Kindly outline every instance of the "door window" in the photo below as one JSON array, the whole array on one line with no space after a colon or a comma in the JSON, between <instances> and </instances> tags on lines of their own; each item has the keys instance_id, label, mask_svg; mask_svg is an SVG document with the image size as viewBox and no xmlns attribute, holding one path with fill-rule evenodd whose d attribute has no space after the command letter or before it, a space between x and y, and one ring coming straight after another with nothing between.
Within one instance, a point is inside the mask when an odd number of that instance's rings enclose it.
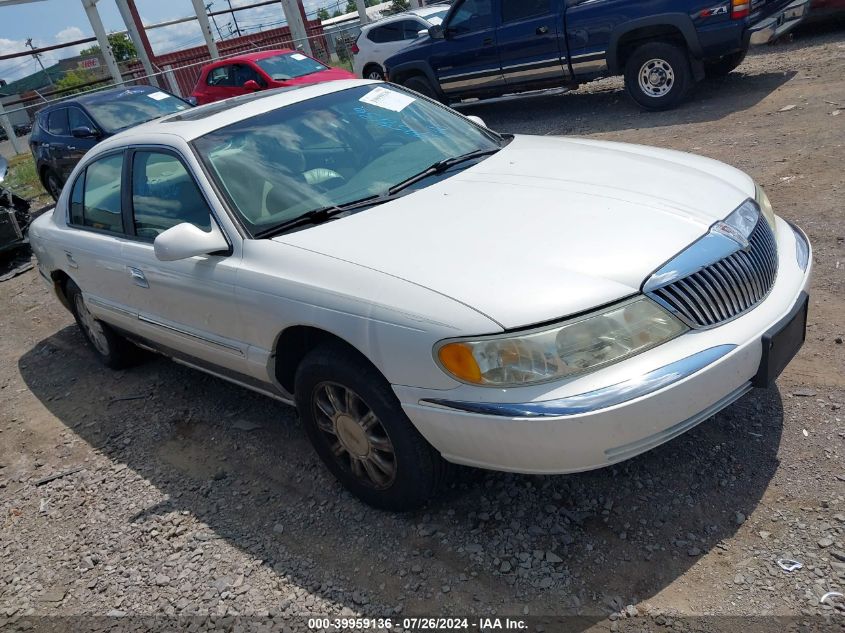
<instances>
[{"instance_id":1,"label":"door window","mask_svg":"<svg viewBox=\"0 0 845 633\"><path fill-rule=\"evenodd\" d=\"M231 66L227 65L215 68L209 72L206 81L207 85L217 87L234 86L230 72Z\"/></svg>"},{"instance_id":2,"label":"door window","mask_svg":"<svg viewBox=\"0 0 845 633\"><path fill-rule=\"evenodd\" d=\"M68 109L68 126L70 130L80 127L87 127L92 130L96 130L96 127L87 115L80 109L73 107Z\"/></svg>"},{"instance_id":3,"label":"door window","mask_svg":"<svg viewBox=\"0 0 845 633\"><path fill-rule=\"evenodd\" d=\"M492 0L465 0L454 12L448 24L448 30L456 35L460 35L479 31L492 28L493 24Z\"/></svg>"},{"instance_id":4,"label":"door window","mask_svg":"<svg viewBox=\"0 0 845 633\"><path fill-rule=\"evenodd\" d=\"M551 12L551 0L502 0L502 17L503 23L522 20L533 17L547 14Z\"/></svg>"},{"instance_id":5,"label":"door window","mask_svg":"<svg viewBox=\"0 0 845 633\"><path fill-rule=\"evenodd\" d=\"M60 136L66 136L69 134L68 127L68 115L67 108L60 108L49 113L48 118L48 132L53 135Z\"/></svg>"},{"instance_id":6,"label":"door window","mask_svg":"<svg viewBox=\"0 0 845 633\"><path fill-rule=\"evenodd\" d=\"M133 216L136 235L143 238L152 239L164 231L182 223L191 223L205 231L211 231L211 212L197 185L181 161L172 155L160 152L138 151L134 155L132 171L132 194Z\"/></svg>"},{"instance_id":7,"label":"door window","mask_svg":"<svg viewBox=\"0 0 845 633\"><path fill-rule=\"evenodd\" d=\"M71 224L117 233L124 232L121 209L121 182L123 162L123 153L108 156L90 164L75 182L71 195Z\"/></svg>"},{"instance_id":8,"label":"door window","mask_svg":"<svg viewBox=\"0 0 845 633\"><path fill-rule=\"evenodd\" d=\"M266 85L264 81L255 69L248 65L244 64L236 64L232 67L233 85L237 87L242 87L248 80L253 80L260 85Z\"/></svg>"},{"instance_id":9,"label":"door window","mask_svg":"<svg viewBox=\"0 0 845 633\"><path fill-rule=\"evenodd\" d=\"M403 40L403 29L401 21L397 21L372 29L368 35L368 39L375 43L384 43L397 42Z\"/></svg>"},{"instance_id":10,"label":"door window","mask_svg":"<svg viewBox=\"0 0 845 633\"><path fill-rule=\"evenodd\" d=\"M403 29L403 40L412 40L417 39L419 35L419 31L428 29L427 24L414 20L405 20L400 23Z\"/></svg>"}]
</instances>

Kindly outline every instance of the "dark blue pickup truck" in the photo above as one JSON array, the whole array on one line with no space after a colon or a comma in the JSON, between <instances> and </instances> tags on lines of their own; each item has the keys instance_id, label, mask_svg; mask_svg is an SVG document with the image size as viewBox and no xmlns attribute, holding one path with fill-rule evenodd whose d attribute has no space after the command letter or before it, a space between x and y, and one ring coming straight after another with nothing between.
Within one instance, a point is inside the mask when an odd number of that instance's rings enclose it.
<instances>
[{"instance_id":1,"label":"dark blue pickup truck","mask_svg":"<svg viewBox=\"0 0 845 633\"><path fill-rule=\"evenodd\" d=\"M808 11L808 0L457 0L441 25L435 26L410 46L385 62L389 80L445 102L472 97L482 98L562 86L574 87L589 80L623 74L628 93L640 106L653 111L676 107L688 94L695 82L707 76L725 75L741 64L750 44L769 43L798 24Z\"/></svg>"}]
</instances>

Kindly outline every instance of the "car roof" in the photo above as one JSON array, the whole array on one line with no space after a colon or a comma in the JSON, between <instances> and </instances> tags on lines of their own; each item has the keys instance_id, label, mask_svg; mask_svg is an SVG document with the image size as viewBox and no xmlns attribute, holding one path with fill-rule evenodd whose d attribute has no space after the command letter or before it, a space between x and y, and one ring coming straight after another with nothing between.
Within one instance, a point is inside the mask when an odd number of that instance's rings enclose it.
<instances>
[{"instance_id":1,"label":"car roof","mask_svg":"<svg viewBox=\"0 0 845 633\"><path fill-rule=\"evenodd\" d=\"M110 138L107 142L108 146L132 144L134 137L158 134L167 134L176 136L187 142L224 127L252 117L296 103L356 87L384 83L374 80L350 79L271 90L248 94L213 103L170 115L133 127Z\"/></svg>"},{"instance_id":2,"label":"car roof","mask_svg":"<svg viewBox=\"0 0 845 633\"><path fill-rule=\"evenodd\" d=\"M246 53L214 61L204 66L204 68L216 67L233 63L248 61L255 61L283 54L297 53L297 51L291 49L283 48L281 49L274 49L256 52Z\"/></svg>"},{"instance_id":3,"label":"car roof","mask_svg":"<svg viewBox=\"0 0 845 633\"><path fill-rule=\"evenodd\" d=\"M385 17L369 24L362 28L362 31L368 31L377 27L414 16L424 18L435 13L441 12L450 8L448 5L435 5L417 9L413 9Z\"/></svg>"},{"instance_id":4,"label":"car roof","mask_svg":"<svg viewBox=\"0 0 845 633\"><path fill-rule=\"evenodd\" d=\"M127 86L98 91L71 97L55 103L47 105L36 112L36 114L43 114L56 109L70 105L78 104L82 106L102 103L111 101L120 96L127 94L147 94L155 92L166 92L157 87L146 85L138 85L134 86Z\"/></svg>"}]
</instances>

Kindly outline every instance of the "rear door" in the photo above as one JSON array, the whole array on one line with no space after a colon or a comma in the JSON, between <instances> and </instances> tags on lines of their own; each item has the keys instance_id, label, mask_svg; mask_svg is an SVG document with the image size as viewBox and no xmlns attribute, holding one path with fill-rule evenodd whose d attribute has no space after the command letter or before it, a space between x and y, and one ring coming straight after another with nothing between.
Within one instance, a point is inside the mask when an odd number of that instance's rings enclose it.
<instances>
[{"instance_id":1,"label":"rear door","mask_svg":"<svg viewBox=\"0 0 845 633\"><path fill-rule=\"evenodd\" d=\"M517 88L532 84L553 83L562 81L568 77L568 63L560 44L563 34L563 19L558 10L558 0L500 0L501 24L498 30L498 46L503 75L508 85Z\"/></svg>"},{"instance_id":2,"label":"rear door","mask_svg":"<svg viewBox=\"0 0 845 633\"><path fill-rule=\"evenodd\" d=\"M487 91L497 92L506 86L502 73L497 44L497 31L498 21L493 8L499 3L492 0L458 0L443 25L445 39L435 41L431 47L430 63L444 92L448 95L456 97Z\"/></svg>"},{"instance_id":3,"label":"rear door","mask_svg":"<svg viewBox=\"0 0 845 633\"><path fill-rule=\"evenodd\" d=\"M74 163L69 162L68 153L68 145L72 144L69 129L67 108L58 108L49 112L47 119L47 129L49 138L45 148L52 168L58 176L61 182L64 183L72 170Z\"/></svg>"},{"instance_id":4,"label":"rear door","mask_svg":"<svg viewBox=\"0 0 845 633\"><path fill-rule=\"evenodd\" d=\"M67 161L71 169L79 162L86 152L92 148L99 140L96 138L77 138L72 136L72 133L75 128L86 127L96 132L98 128L88 116L79 107L71 106L67 109L68 115L68 124L71 135L67 148Z\"/></svg>"}]
</instances>

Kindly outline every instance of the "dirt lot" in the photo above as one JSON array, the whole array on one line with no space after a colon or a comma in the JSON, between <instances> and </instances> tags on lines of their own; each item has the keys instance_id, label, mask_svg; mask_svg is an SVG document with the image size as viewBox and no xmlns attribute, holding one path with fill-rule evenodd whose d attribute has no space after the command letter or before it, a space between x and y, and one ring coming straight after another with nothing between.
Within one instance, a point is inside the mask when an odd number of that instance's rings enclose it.
<instances>
[{"instance_id":1,"label":"dirt lot","mask_svg":"<svg viewBox=\"0 0 845 633\"><path fill-rule=\"evenodd\" d=\"M273 630L306 628L305 614L529 616L530 630L799 630L843 627L845 602L818 603L821 595L845 586L845 383L845 30L820 29L751 56L736 74L700 85L693 101L673 113L645 114L632 107L615 79L567 95L545 96L464 107L501 131L538 134L574 134L674 148L703 154L747 170L766 188L780 214L804 227L815 245L815 273L807 344L773 391L753 393L686 435L644 456L606 470L567 477L531 477L462 471L453 489L424 512L400 516L372 511L341 491L312 453L290 408L158 358L123 373L103 370L86 349L69 316L31 271L0 285L3 324L0 359L0 624L80 630L84 621L106 629L114 620L33 620L30 615L204 616L181 621L183 626L224 626L219 616L249 615ZM781 556L801 561L804 568L787 574L774 563ZM123 619L142 629L164 630L166 620ZM78 471L39 486L41 478L73 469ZM581 616L562 622L552 616Z\"/></svg>"}]
</instances>

